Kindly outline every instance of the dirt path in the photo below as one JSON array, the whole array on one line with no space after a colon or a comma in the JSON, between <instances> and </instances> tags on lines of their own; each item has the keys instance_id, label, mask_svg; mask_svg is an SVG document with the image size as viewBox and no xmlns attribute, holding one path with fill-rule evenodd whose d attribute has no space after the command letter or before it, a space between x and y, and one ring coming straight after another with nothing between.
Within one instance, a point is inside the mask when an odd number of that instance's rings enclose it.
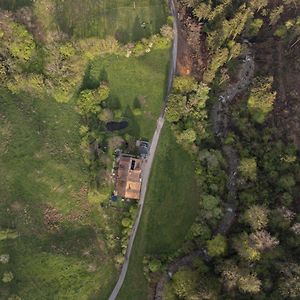
<instances>
[{"instance_id":1,"label":"dirt path","mask_svg":"<svg viewBox=\"0 0 300 300\"><path fill-rule=\"evenodd\" d=\"M127 272L132 251L133 245L140 222L143 210L146 193L151 170L156 150L160 136L164 123L165 110L166 106L166 101L169 94L171 90L176 68L177 52L178 45L177 22L177 15L175 7L173 0L169 0L170 9L174 18L173 29L174 27L174 35L171 66L170 68L165 103L162 109L161 115L157 121L157 126L151 142L151 144L148 158L146 163L144 164L142 176L143 180L141 190L141 198L139 202L138 211L137 217L133 226L129 240L125 256L125 260L122 267L118 280L108 300L115 300L124 282Z\"/></svg>"},{"instance_id":2,"label":"dirt path","mask_svg":"<svg viewBox=\"0 0 300 300\"><path fill-rule=\"evenodd\" d=\"M216 234L220 233L224 235L227 233L235 218L237 206L237 190L236 186L237 176L237 170L239 163L238 155L233 147L224 145L224 141L229 129L229 107L232 101L238 93L246 89L250 83L254 73L254 60L251 52L247 51L245 54L245 58L238 75L238 82L231 84L222 95L220 95L218 100L213 107L211 115L211 119L215 133L222 145L222 150L226 157L228 162L228 178L227 183L228 195L225 207L225 214L220 223L219 224ZM199 249L186 256L181 258L170 264L165 274L163 274L156 287L154 300L163 300L164 285L170 281L172 274L176 273L180 267L192 265L193 259L200 256L207 262L211 260L207 253L205 247L200 247Z\"/></svg>"}]
</instances>

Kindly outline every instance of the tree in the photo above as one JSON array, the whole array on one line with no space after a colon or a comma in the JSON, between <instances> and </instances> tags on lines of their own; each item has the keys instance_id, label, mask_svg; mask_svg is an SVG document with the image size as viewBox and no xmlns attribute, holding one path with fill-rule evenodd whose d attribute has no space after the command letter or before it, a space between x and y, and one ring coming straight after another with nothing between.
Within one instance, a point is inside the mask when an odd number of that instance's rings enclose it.
<instances>
[{"instance_id":1,"label":"tree","mask_svg":"<svg viewBox=\"0 0 300 300\"><path fill-rule=\"evenodd\" d=\"M213 219L217 219L221 216L222 212L221 208L219 207L220 199L214 196L210 195L202 195L200 202L200 206L204 216L207 220Z\"/></svg>"},{"instance_id":2,"label":"tree","mask_svg":"<svg viewBox=\"0 0 300 300\"><path fill-rule=\"evenodd\" d=\"M122 221L122 226L128 228L126 227L131 227L133 222L132 221L131 219L127 218L123 218Z\"/></svg>"},{"instance_id":3,"label":"tree","mask_svg":"<svg viewBox=\"0 0 300 300\"><path fill-rule=\"evenodd\" d=\"M258 18L254 18L256 19L253 19L249 26L249 27L248 31L250 36L256 36L258 33L263 24L263 19Z\"/></svg>"},{"instance_id":4,"label":"tree","mask_svg":"<svg viewBox=\"0 0 300 300\"><path fill-rule=\"evenodd\" d=\"M177 142L181 144L191 144L196 140L197 136L195 131L191 128L185 130L184 131L179 133L176 138L177 138Z\"/></svg>"},{"instance_id":5,"label":"tree","mask_svg":"<svg viewBox=\"0 0 300 300\"><path fill-rule=\"evenodd\" d=\"M190 270L190 269L186 268L182 268L182 269L175 273L173 277L173 280L172 285L175 292L178 297L181 298L185 299L192 295L196 287L197 277L197 276L196 272Z\"/></svg>"},{"instance_id":6,"label":"tree","mask_svg":"<svg viewBox=\"0 0 300 300\"><path fill-rule=\"evenodd\" d=\"M12 281L14 277L13 273L9 271L5 271L7 272L4 272L2 279L2 280L4 283L8 283Z\"/></svg>"},{"instance_id":7,"label":"tree","mask_svg":"<svg viewBox=\"0 0 300 300\"><path fill-rule=\"evenodd\" d=\"M223 48L218 50L212 55L211 61L207 70L204 72L203 79L205 83L211 83L215 77L216 73L219 69L221 67L227 62L229 54L229 50L227 48Z\"/></svg>"},{"instance_id":8,"label":"tree","mask_svg":"<svg viewBox=\"0 0 300 300\"><path fill-rule=\"evenodd\" d=\"M225 261L219 268L219 269L221 272L221 277L224 284L227 289L230 290L236 287L238 283L238 281L240 277L240 271L238 267L231 261Z\"/></svg>"},{"instance_id":9,"label":"tree","mask_svg":"<svg viewBox=\"0 0 300 300\"><path fill-rule=\"evenodd\" d=\"M249 209L248 208L244 214L243 219L243 220L250 225L253 230L260 230L264 228L267 225L268 221L268 213L269 213L268 209L264 206L256 205L252 205Z\"/></svg>"},{"instance_id":10,"label":"tree","mask_svg":"<svg viewBox=\"0 0 300 300\"><path fill-rule=\"evenodd\" d=\"M211 6L209 4L201 3L193 10L194 15L200 20L200 21L204 19L208 19L209 16L211 12Z\"/></svg>"},{"instance_id":11,"label":"tree","mask_svg":"<svg viewBox=\"0 0 300 300\"><path fill-rule=\"evenodd\" d=\"M13 94L17 94L21 92L26 92L34 96L40 96L45 94L45 90L46 88L44 84L44 79L42 75L30 74L26 75L21 74L23 75L16 74L13 78L7 82L7 87Z\"/></svg>"},{"instance_id":12,"label":"tree","mask_svg":"<svg viewBox=\"0 0 300 300\"><path fill-rule=\"evenodd\" d=\"M121 254L117 254L114 259L115 259L116 264L121 265L123 264L125 259L123 255Z\"/></svg>"},{"instance_id":13,"label":"tree","mask_svg":"<svg viewBox=\"0 0 300 300\"><path fill-rule=\"evenodd\" d=\"M107 122L113 120L113 113L110 109L106 108L107 109L103 109L98 115L98 119L103 122Z\"/></svg>"},{"instance_id":14,"label":"tree","mask_svg":"<svg viewBox=\"0 0 300 300\"><path fill-rule=\"evenodd\" d=\"M259 11L260 10L264 7L268 5L268 0L251 0L249 3L250 7L255 10Z\"/></svg>"},{"instance_id":15,"label":"tree","mask_svg":"<svg viewBox=\"0 0 300 300\"><path fill-rule=\"evenodd\" d=\"M284 6L282 5L280 5L271 10L269 17L271 26L272 25L275 25L278 21L280 17L280 16L283 12L284 10Z\"/></svg>"},{"instance_id":16,"label":"tree","mask_svg":"<svg viewBox=\"0 0 300 300\"><path fill-rule=\"evenodd\" d=\"M5 264L7 264L8 263L10 259L10 255L8 254L3 254L1 255L0 256L0 263Z\"/></svg>"},{"instance_id":17,"label":"tree","mask_svg":"<svg viewBox=\"0 0 300 300\"><path fill-rule=\"evenodd\" d=\"M16 23L12 23L11 27L12 31L11 36L13 37L13 41L8 43L8 45L11 55L16 58L21 60L22 61L28 61L31 57L35 49L35 44L32 35L27 31L25 27L21 25Z\"/></svg>"},{"instance_id":18,"label":"tree","mask_svg":"<svg viewBox=\"0 0 300 300\"><path fill-rule=\"evenodd\" d=\"M300 235L300 223L296 223L292 225L294 226L291 227L291 231L295 233L296 235Z\"/></svg>"},{"instance_id":19,"label":"tree","mask_svg":"<svg viewBox=\"0 0 300 300\"><path fill-rule=\"evenodd\" d=\"M186 94L196 90L197 88L197 82L194 77L190 76L181 76L179 77L175 77L173 84L174 91L177 93Z\"/></svg>"},{"instance_id":20,"label":"tree","mask_svg":"<svg viewBox=\"0 0 300 300\"><path fill-rule=\"evenodd\" d=\"M174 36L173 28L171 26L167 25L163 25L160 30L160 32L163 37L169 39L167 40L172 40Z\"/></svg>"},{"instance_id":21,"label":"tree","mask_svg":"<svg viewBox=\"0 0 300 300\"><path fill-rule=\"evenodd\" d=\"M77 104L79 111L80 115L86 115L98 113L102 110L100 106L101 102L107 99L109 95L109 90L108 86L104 85L100 85L98 89L94 90L83 90L80 94L80 96Z\"/></svg>"},{"instance_id":22,"label":"tree","mask_svg":"<svg viewBox=\"0 0 300 300\"><path fill-rule=\"evenodd\" d=\"M287 174L282 176L281 176L278 182L278 186L283 189L287 191L291 191L292 189L296 184L294 177L292 174Z\"/></svg>"},{"instance_id":23,"label":"tree","mask_svg":"<svg viewBox=\"0 0 300 300\"><path fill-rule=\"evenodd\" d=\"M162 264L160 260L156 259L152 259L149 263L149 270L152 272L156 272L160 270L162 266Z\"/></svg>"},{"instance_id":24,"label":"tree","mask_svg":"<svg viewBox=\"0 0 300 300\"><path fill-rule=\"evenodd\" d=\"M271 236L270 233L264 230L260 230L262 231L257 231L253 233L250 234L250 242L257 250L262 251L270 249L278 245L280 243L279 242L276 238Z\"/></svg>"},{"instance_id":25,"label":"tree","mask_svg":"<svg viewBox=\"0 0 300 300\"><path fill-rule=\"evenodd\" d=\"M256 261L260 259L260 253L256 248L251 245L250 240L248 234L244 232L234 239L233 243L233 247L238 253L241 257L248 261Z\"/></svg>"},{"instance_id":26,"label":"tree","mask_svg":"<svg viewBox=\"0 0 300 300\"><path fill-rule=\"evenodd\" d=\"M273 77L258 77L254 79L253 85L251 89L250 94L247 105L249 111L253 118L255 122L260 123L264 122L267 115L273 108L273 104L276 97L276 92L273 92L272 89Z\"/></svg>"},{"instance_id":27,"label":"tree","mask_svg":"<svg viewBox=\"0 0 300 300\"><path fill-rule=\"evenodd\" d=\"M0 241L2 240L11 239L15 239L20 236L19 235L17 231L15 230L10 229L6 229L4 230L0 230Z\"/></svg>"},{"instance_id":28,"label":"tree","mask_svg":"<svg viewBox=\"0 0 300 300\"><path fill-rule=\"evenodd\" d=\"M238 286L241 291L244 292L254 294L260 292L261 288L261 281L257 278L256 274L246 274L248 275L243 275L239 278L238 282Z\"/></svg>"},{"instance_id":29,"label":"tree","mask_svg":"<svg viewBox=\"0 0 300 300\"><path fill-rule=\"evenodd\" d=\"M206 102L209 98L209 94L210 88L207 84L203 83L200 83L197 88L195 94L190 96L189 100L190 102L193 101L193 106L195 106L200 109L204 109L206 105Z\"/></svg>"},{"instance_id":30,"label":"tree","mask_svg":"<svg viewBox=\"0 0 300 300\"><path fill-rule=\"evenodd\" d=\"M252 181L256 180L257 172L257 168L256 159L254 158L243 158L240 162L239 170L244 178Z\"/></svg>"},{"instance_id":31,"label":"tree","mask_svg":"<svg viewBox=\"0 0 300 300\"><path fill-rule=\"evenodd\" d=\"M227 243L225 237L219 234L218 234L211 240L207 242L208 254L211 256L219 256L223 255L226 251L227 247Z\"/></svg>"},{"instance_id":32,"label":"tree","mask_svg":"<svg viewBox=\"0 0 300 300\"><path fill-rule=\"evenodd\" d=\"M186 101L186 97L179 95L171 94L168 99L168 105L166 111L166 117L167 121L172 122L178 122L181 118L184 113Z\"/></svg>"},{"instance_id":33,"label":"tree","mask_svg":"<svg viewBox=\"0 0 300 300\"><path fill-rule=\"evenodd\" d=\"M279 290L282 296L288 298L292 298L296 299L300 297L300 267L298 264L294 263L286 263L281 266L281 276L279 279Z\"/></svg>"},{"instance_id":34,"label":"tree","mask_svg":"<svg viewBox=\"0 0 300 300\"><path fill-rule=\"evenodd\" d=\"M191 227L188 234L188 238L193 239L193 238L200 237L200 239L205 240L209 239L211 235L211 231L208 226L204 224L194 223Z\"/></svg>"},{"instance_id":35,"label":"tree","mask_svg":"<svg viewBox=\"0 0 300 300\"><path fill-rule=\"evenodd\" d=\"M65 44L61 46L60 45L59 51L63 58L66 59L72 57L76 54L75 49L71 43L67 43Z\"/></svg>"}]
</instances>

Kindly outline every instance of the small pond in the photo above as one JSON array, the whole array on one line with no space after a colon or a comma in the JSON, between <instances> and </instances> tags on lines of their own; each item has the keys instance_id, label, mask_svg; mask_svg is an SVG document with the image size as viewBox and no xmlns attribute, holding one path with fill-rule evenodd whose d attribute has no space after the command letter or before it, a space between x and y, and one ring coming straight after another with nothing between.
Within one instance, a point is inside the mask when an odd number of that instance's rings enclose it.
<instances>
[{"instance_id":1,"label":"small pond","mask_svg":"<svg viewBox=\"0 0 300 300\"><path fill-rule=\"evenodd\" d=\"M106 127L108 131L115 131L124 129L128 127L128 122L126 121L121 121L119 122L115 121L111 121L106 124Z\"/></svg>"}]
</instances>

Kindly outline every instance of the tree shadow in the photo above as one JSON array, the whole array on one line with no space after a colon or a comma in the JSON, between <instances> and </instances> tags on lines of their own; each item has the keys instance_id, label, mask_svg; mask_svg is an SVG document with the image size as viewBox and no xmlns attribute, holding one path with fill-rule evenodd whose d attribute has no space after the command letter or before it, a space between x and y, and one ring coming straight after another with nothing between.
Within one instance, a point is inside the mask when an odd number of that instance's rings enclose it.
<instances>
[{"instance_id":1,"label":"tree shadow","mask_svg":"<svg viewBox=\"0 0 300 300\"><path fill-rule=\"evenodd\" d=\"M110 95L107 102L107 107L112 110L120 110L122 107L121 103L118 96L114 95Z\"/></svg>"},{"instance_id":2,"label":"tree shadow","mask_svg":"<svg viewBox=\"0 0 300 300\"><path fill-rule=\"evenodd\" d=\"M136 42L142 39L145 35L141 26L141 21L138 16L136 16L132 27L131 36L131 40L135 42Z\"/></svg>"},{"instance_id":3,"label":"tree shadow","mask_svg":"<svg viewBox=\"0 0 300 300\"><path fill-rule=\"evenodd\" d=\"M133 99L133 108L136 109L141 109L142 106L140 101L138 97L135 97L134 101Z\"/></svg>"},{"instance_id":4,"label":"tree shadow","mask_svg":"<svg viewBox=\"0 0 300 300\"><path fill-rule=\"evenodd\" d=\"M79 93L84 90L89 89L94 89L98 88L100 84L99 80L95 79L91 74L91 71L92 67L91 63L88 63L87 67L86 67L85 71L80 88L79 89Z\"/></svg>"},{"instance_id":5,"label":"tree shadow","mask_svg":"<svg viewBox=\"0 0 300 300\"><path fill-rule=\"evenodd\" d=\"M101 82L103 81L108 82L108 74L105 68L102 68L98 77L99 81Z\"/></svg>"},{"instance_id":6,"label":"tree shadow","mask_svg":"<svg viewBox=\"0 0 300 300\"><path fill-rule=\"evenodd\" d=\"M139 138L140 136L140 128L139 124L136 119L136 118L133 113L132 110L128 104L124 113L124 117L128 120L129 125L126 131L127 131L127 133L136 138Z\"/></svg>"},{"instance_id":7,"label":"tree shadow","mask_svg":"<svg viewBox=\"0 0 300 300\"><path fill-rule=\"evenodd\" d=\"M118 28L115 33L115 37L120 43L125 44L129 42L130 40L130 35L127 30L126 30L122 28Z\"/></svg>"}]
</instances>

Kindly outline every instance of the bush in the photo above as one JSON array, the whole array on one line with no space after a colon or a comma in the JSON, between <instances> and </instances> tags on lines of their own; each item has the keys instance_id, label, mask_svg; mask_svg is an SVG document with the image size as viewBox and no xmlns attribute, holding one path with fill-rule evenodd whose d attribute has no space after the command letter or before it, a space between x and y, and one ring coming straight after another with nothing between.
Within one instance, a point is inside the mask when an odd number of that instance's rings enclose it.
<instances>
[{"instance_id":1,"label":"bush","mask_svg":"<svg viewBox=\"0 0 300 300\"><path fill-rule=\"evenodd\" d=\"M2 280L4 283L8 283L12 281L14 277L13 273L9 271L10 272L4 272L2 279Z\"/></svg>"},{"instance_id":2,"label":"bush","mask_svg":"<svg viewBox=\"0 0 300 300\"><path fill-rule=\"evenodd\" d=\"M154 259L150 261L149 264L149 270L152 272L156 272L160 270L162 266L162 265L161 261L157 259Z\"/></svg>"},{"instance_id":3,"label":"bush","mask_svg":"<svg viewBox=\"0 0 300 300\"><path fill-rule=\"evenodd\" d=\"M219 234L218 234L211 240L207 242L208 254L213 257L215 256L219 256L223 255L226 251L227 247L227 243L225 237Z\"/></svg>"}]
</instances>

